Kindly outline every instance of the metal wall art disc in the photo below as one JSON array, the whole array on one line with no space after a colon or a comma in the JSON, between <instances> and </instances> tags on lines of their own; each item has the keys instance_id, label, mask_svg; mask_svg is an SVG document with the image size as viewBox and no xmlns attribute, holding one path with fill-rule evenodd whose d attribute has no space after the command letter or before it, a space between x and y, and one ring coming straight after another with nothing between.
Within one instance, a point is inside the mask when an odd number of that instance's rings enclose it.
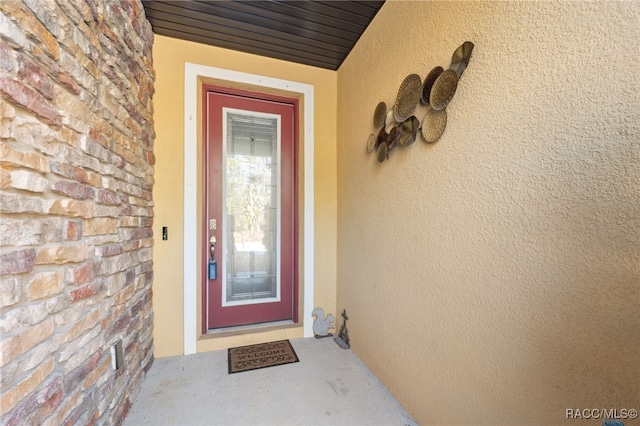
<instances>
[{"instance_id":1,"label":"metal wall art disc","mask_svg":"<svg viewBox=\"0 0 640 426\"><path fill-rule=\"evenodd\" d=\"M426 142L431 143L436 142L441 136L446 128L447 118L446 109L438 110L430 108L427 112L422 122L421 131L422 135Z\"/></svg>"},{"instance_id":2,"label":"metal wall art disc","mask_svg":"<svg viewBox=\"0 0 640 426\"><path fill-rule=\"evenodd\" d=\"M370 153L375 149L376 143L376 139L377 141L376 135L372 133L373 134L370 134L368 138L366 148L367 146L367 152Z\"/></svg>"},{"instance_id":3,"label":"metal wall art disc","mask_svg":"<svg viewBox=\"0 0 640 426\"><path fill-rule=\"evenodd\" d=\"M387 143L388 149L389 150L393 149L397 144L399 134L399 130L397 126L396 126L391 129L391 130L388 135L386 143Z\"/></svg>"},{"instance_id":4,"label":"metal wall art disc","mask_svg":"<svg viewBox=\"0 0 640 426\"><path fill-rule=\"evenodd\" d=\"M385 123L385 118L387 111L387 107L385 103L386 102L380 102L377 106L374 113L373 124L374 124L374 128L378 129L384 125Z\"/></svg>"},{"instance_id":5,"label":"metal wall art disc","mask_svg":"<svg viewBox=\"0 0 640 426\"><path fill-rule=\"evenodd\" d=\"M433 84L437 78L444 70L441 66L436 66L438 67L433 68L426 77L423 84L421 98L422 102L429 105L429 99Z\"/></svg>"},{"instance_id":6,"label":"metal wall art disc","mask_svg":"<svg viewBox=\"0 0 640 426\"><path fill-rule=\"evenodd\" d=\"M444 109L449 103L453 97L456 91L458 82L458 77L455 71L450 68L439 75L433 85L430 95L430 103L431 107L437 110Z\"/></svg>"},{"instance_id":7,"label":"metal wall art disc","mask_svg":"<svg viewBox=\"0 0 640 426\"><path fill-rule=\"evenodd\" d=\"M382 163L384 161L388 158L388 148L386 144L387 143L382 143L378 146L377 151L377 158L378 162Z\"/></svg>"},{"instance_id":8,"label":"metal wall art disc","mask_svg":"<svg viewBox=\"0 0 640 426\"><path fill-rule=\"evenodd\" d=\"M413 143L416 139L417 134L419 129L419 120L415 116L411 116L411 117L401 123L398 128L399 130L398 145L403 146L407 146Z\"/></svg>"},{"instance_id":9,"label":"metal wall art disc","mask_svg":"<svg viewBox=\"0 0 640 426\"><path fill-rule=\"evenodd\" d=\"M382 128L381 128L378 134L376 139L375 146L376 150L381 144L386 144L386 141L388 137L388 133L386 132L384 127Z\"/></svg>"},{"instance_id":10,"label":"metal wall art disc","mask_svg":"<svg viewBox=\"0 0 640 426\"><path fill-rule=\"evenodd\" d=\"M393 110L394 112L396 121L401 122L410 117L419 101L421 96L422 82L421 77L417 74L409 74L403 81L399 89Z\"/></svg>"},{"instance_id":11,"label":"metal wall art disc","mask_svg":"<svg viewBox=\"0 0 640 426\"><path fill-rule=\"evenodd\" d=\"M453 52L450 68L454 70L460 79L462 74L466 68L469 62L474 45L471 41L466 41Z\"/></svg>"}]
</instances>

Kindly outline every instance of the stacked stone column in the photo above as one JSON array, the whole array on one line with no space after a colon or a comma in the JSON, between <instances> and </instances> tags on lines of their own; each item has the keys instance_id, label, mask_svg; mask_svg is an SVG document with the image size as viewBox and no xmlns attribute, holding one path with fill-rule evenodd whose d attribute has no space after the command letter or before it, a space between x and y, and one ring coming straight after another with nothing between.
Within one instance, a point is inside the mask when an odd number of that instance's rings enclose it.
<instances>
[{"instance_id":1,"label":"stacked stone column","mask_svg":"<svg viewBox=\"0 0 640 426\"><path fill-rule=\"evenodd\" d=\"M0 424L121 424L153 358L151 285L153 280L152 250L154 137L152 100L154 80L151 52L154 37L139 0L1 0L0 5L0 405ZM120 340L124 346L124 361L121 369L113 370L110 347Z\"/></svg>"}]
</instances>

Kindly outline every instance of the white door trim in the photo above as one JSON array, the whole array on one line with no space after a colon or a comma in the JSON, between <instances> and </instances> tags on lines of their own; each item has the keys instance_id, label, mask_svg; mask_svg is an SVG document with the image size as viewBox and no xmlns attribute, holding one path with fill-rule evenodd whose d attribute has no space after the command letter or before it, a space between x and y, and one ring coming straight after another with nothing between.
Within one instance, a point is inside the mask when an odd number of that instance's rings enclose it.
<instances>
[{"instance_id":1,"label":"white door trim","mask_svg":"<svg viewBox=\"0 0 640 426\"><path fill-rule=\"evenodd\" d=\"M184 310L184 355L195 354L197 350L197 340L201 322L197 317L197 304L198 264L200 239L197 234L197 185L198 181L197 170L197 130L199 123L197 111L198 76L220 79L228 81L284 90L304 94L304 155L302 168L304 172L304 199L303 248L304 294L302 323L305 337L313 337L311 313L314 305L314 176L314 86L307 84L185 62L184 93L184 256L183 268Z\"/></svg>"}]
</instances>

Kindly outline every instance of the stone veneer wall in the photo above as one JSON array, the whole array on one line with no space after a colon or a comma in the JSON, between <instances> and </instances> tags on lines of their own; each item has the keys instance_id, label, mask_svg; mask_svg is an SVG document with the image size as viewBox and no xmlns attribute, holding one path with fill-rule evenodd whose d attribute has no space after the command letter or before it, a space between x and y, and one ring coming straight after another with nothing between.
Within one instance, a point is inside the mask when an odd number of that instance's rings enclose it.
<instances>
[{"instance_id":1,"label":"stone veneer wall","mask_svg":"<svg viewBox=\"0 0 640 426\"><path fill-rule=\"evenodd\" d=\"M0 5L0 243L2 247L0 262L0 424L120 424L153 360L151 287L152 282L153 148L152 94L155 86L151 50L154 37L139 0L1 0ZM124 363L119 370L112 369L110 347L120 339L124 346Z\"/></svg>"}]
</instances>

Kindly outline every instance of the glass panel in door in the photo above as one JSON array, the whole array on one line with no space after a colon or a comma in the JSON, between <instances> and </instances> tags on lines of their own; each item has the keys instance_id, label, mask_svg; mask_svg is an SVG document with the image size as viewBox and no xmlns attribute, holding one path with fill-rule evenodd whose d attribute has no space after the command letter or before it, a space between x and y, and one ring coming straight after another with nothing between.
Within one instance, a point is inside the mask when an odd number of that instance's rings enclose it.
<instances>
[{"instance_id":1,"label":"glass panel in door","mask_svg":"<svg viewBox=\"0 0 640 426\"><path fill-rule=\"evenodd\" d=\"M225 260L223 305L246 304L279 300L280 287L279 252L280 202L279 165L280 149L279 116L245 111L224 109L225 118L224 146L224 187L226 192L224 199L226 215L225 232Z\"/></svg>"}]
</instances>

